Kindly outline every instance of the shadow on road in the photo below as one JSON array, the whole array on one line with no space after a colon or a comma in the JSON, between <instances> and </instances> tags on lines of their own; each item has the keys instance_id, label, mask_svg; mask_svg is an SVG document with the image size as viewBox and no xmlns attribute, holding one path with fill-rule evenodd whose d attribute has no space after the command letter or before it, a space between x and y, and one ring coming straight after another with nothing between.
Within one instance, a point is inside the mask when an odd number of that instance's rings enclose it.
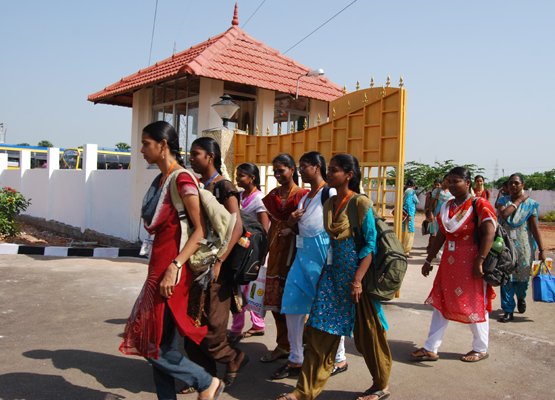
<instances>
[{"instance_id":1,"label":"shadow on road","mask_svg":"<svg viewBox=\"0 0 555 400\"><path fill-rule=\"evenodd\" d=\"M127 319L120 318L117 318L113 319L109 319L104 321L105 323L117 325L122 325L126 324L127 320Z\"/></svg>"},{"instance_id":2,"label":"shadow on road","mask_svg":"<svg viewBox=\"0 0 555 400\"><path fill-rule=\"evenodd\" d=\"M63 399L72 400L114 400L123 399L124 397L111 393L74 385L67 381L62 376L37 374L31 373L8 373L10 374L0 375L0 399L5 400L18 400L22 399L45 400Z\"/></svg>"},{"instance_id":3,"label":"shadow on road","mask_svg":"<svg viewBox=\"0 0 555 400\"><path fill-rule=\"evenodd\" d=\"M405 302L391 301L393 302L386 303L382 303L382 306L387 309L387 308L396 306L401 308L417 310L426 311L430 311L430 313L433 309L432 306L427 304L421 303L409 303Z\"/></svg>"},{"instance_id":4,"label":"shadow on road","mask_svg":"<svg viewBox=\"0 0 555 400\"><path fill-rule=\"evenodd\" d=\"M151 369L146 361L138 358L126 357L81 350L44 350L40 349L23 352L23 356L34 359L51 359L54 366L58 369L64 370L73 368L81 370L82 372L95 378L100 384L106 388L121 388L133 393L148 392L153 394L154 390ZM77 399L77 396L67 398Z\"/></svg>"}]
</instances>

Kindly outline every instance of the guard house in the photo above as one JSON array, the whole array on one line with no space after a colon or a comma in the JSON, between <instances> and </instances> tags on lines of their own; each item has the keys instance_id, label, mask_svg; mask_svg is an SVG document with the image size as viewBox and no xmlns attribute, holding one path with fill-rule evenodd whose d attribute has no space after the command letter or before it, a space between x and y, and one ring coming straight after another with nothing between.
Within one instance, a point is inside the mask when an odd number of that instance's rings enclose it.
<instances>
[{"instance_id":1,"label":"guard house","mask_svg":"<svg viewBox=\"0 0 555 400\"><path fill-rule=\"evenodd\" d=\"M311 69L300 64L251 37L239 27L238 9L236 4L232 24L227 31L124 78L100 91L89 96L87 100L97 103L133 107L133 120L146 124L156 120L165 120L173 124L179 132L181 145L186 150L199 132L221 126L221 119L211 107L224 93L230 95L239 108L228 126L233 130L237 129L252 134L278 134L314 125L319 114L324 122L328 112L328 103L343 94L341 88L322 76L311 76ZM133 138L139 133L134 125Z\"/></svg>"},{"instance_id":2,"label":"guard house","mask_svg":"<svg viewBox=\"0 0 555 400\"><path fill-rule=\"evenodd\" d=\"M249 134L270 135L299 130L317 125L317 120L327 121L329 102L343 95L343 90L323 76L314 73L312 69L298 63L250 36L239 27L238 8L236 3L231 26L227 31L126 77L89 96L88 100L95 103L132 107L131 163L133 180L130 204L131 224L129 237L137 237L137 219L140 214L138 199L142 197L153 176L146 171L146 164L139 152L142 128L153 121L164 120L173 124L179 134L181 147L186 151L194 139L205 130L222 127L222 120L211 106L219 101L224 93L230 95L239 108L229 123L229 129L243 131Z\"/></svg>"}]
</instances>

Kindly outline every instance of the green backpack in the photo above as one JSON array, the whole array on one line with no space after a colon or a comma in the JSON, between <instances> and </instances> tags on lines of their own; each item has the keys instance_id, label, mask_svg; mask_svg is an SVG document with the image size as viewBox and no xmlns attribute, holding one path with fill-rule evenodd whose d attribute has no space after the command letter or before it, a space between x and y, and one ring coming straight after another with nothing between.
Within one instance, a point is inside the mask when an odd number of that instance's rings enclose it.
<instances>
[{"instance_id":1,"label":"green backpack","mask_svg":"<svg viewBox=\"0 0 555 400\"><path fill-rule=\"evenodd\" d=\"M377 253L373 256L371 265L366 274L362 283L365 290L371 297L381 301L387 301L394 298L395 293L399 291L408 266L407 259L405 255L403 247L393 230L382 218L375 217L375 221L377 233ZM364 245L364 239L361 229L355 200L359 193L349 202L347 213L356 247L358 253Z\"/></svg>"},{"instance_id":2,"label":"green backpack","mask_svg":"<svg viewBox=\"0 0 555 400\"><path fill-rule=\"evenodd\" d=\"M230 214L224 206L218 202L215 196L209 191L201 187L197 184L201 205L206 224L207 232L207 236L199 243L199 247L195 253L189 258L188 263L190 269L198 282L202 282L203 286L206 285L211 278L210 274L211 268L218 258L222 256L226 251L235 225L236 215ZM194 182L198 182L196 178L191 172L185 169L181 169L172 173L170 177L171 181L170 186L171 197L172 203L177 211L181 226L181 234L179 251L182 250L190 235L193 229L189 224L182 200L178 192L176 180L177 176L181 173L186 173L193 177Z\"/></svg>"}]
</instances>

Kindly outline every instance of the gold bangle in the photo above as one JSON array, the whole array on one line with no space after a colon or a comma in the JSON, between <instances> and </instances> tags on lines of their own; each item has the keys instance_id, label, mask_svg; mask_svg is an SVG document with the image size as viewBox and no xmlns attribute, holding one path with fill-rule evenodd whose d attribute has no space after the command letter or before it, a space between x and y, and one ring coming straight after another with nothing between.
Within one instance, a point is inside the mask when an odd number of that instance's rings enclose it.
<instances>
[{"instance_id":1,"label":"gold bangle","mask_svg":"<svg viewBox=\"0 0 555 400\"><path fill-rule=\"evenodd\" d=\"M350 285L354 288L361 288L362 286L360 282L351 282Z\"/></svg>"}]
</instances>

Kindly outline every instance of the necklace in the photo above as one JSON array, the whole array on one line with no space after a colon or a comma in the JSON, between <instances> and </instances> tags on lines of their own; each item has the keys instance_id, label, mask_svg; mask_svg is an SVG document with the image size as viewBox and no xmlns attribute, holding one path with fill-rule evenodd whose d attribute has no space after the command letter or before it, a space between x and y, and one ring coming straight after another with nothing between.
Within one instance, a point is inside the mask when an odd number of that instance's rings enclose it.
<instances>
[{"instance_id":1,"label":"necklace","mask_svg":"<svg viewBox=\"0 0 555 400\"><path fill-rule=\"evenodd\" d=\"M160 187L162 186L177 164L177 160L174 160L170 166L168 170L164 175L160 182Z\"/></svg>"},{"instance_id":2,"label":"necklace","mask_svg":"<svg viewBox=\"0 0 555 400\"><path fill-rule=\"evenodd\" d=\"M335 220L343 207L348 201L351 197L352 197L353 193L350 189L345 196L341 201L339 205L335 211L333 215L333 219Z\"/></svg>"},{"instance_id":3,"label":"necklace","mask_svg":"<svg viewBox=\"0 0 555 400\"><path fill-rule=\"evenodd\" d=\"M311 204L312 200L325 185L327 183L324 181L322 181L318 186L315 191L314 194L310 195L311 194L307 195L307 196L305 200L301 206L301 209L307 209L310 204Z\"/></svg>"}]
</instances>

